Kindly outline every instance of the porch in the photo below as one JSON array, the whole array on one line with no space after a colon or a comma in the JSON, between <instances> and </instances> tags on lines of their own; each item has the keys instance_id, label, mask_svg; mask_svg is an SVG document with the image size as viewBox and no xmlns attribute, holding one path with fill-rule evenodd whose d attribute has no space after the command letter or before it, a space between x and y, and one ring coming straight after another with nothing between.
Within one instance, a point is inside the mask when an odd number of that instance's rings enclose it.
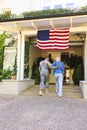
<instances>
[{"instance_id":1,"label":"porch","mask_svg":"<svg viewBox=\"0 0 87 130\"><path fill-rule=\"evenodd\" d=\"M73 40L73 36L76 40L76 42L75 43L71 42L72 45L71 46L68 51L71 55L73 51L73 50L80 56L82 56L84 61L84 73L85 71L84 77L84 81L86 81L87 79L87 62L86 58L87 52L87 27L86 23L87 19L87 15L75 15L77 16L59 17L45 18L29 19L18 19L6 21L1 21L0 24L1 30L13 33L17 39L17 81L19 81L20 82L19 86L20 84L19 88L21 88L21 86L22 82L21 81L25 80L24 73L25 65L24 67L25 45L25 41L27 41L27 39L33 36L36 36L38 30L48 29L62 27L64 28L69 27L70 29L70 35L72 38ZM28 78L31 79L32 70L32 66L34 61L37 57L38 56L43 56L48 54L52 54L52 58L54 59L56 55L62 56L59 50L57 52L53 50L53 52L51 51L45 51L44 55L43 52L38 50L34 44L31 44L30 51L30 58L28 62L30 67L29 66L29 70L30 68ZM79 39L77 37L79 34L80 41L83 40L85 40L84 41L83 45L82 42L77 42ZM78 47L75 47L75 45L78 46ZM64 85L64 87L63 90L65 87ZM68 90L67 88L67 90L66 93ZM63 50L62 52L64 52ZM66 50L65 52L67 52ZM79 46L78 45L79 43ZM35 58L32 58L33 57ZM37 93L38 95L38 92Z\"/></svg>"}]
</instances>

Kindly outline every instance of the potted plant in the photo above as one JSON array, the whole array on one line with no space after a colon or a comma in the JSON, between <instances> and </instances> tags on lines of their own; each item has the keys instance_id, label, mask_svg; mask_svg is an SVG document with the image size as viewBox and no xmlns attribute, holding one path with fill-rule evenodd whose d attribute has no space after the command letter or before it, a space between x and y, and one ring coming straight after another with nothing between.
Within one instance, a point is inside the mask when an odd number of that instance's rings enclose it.
<instances>
[{"instance_id":1,"label":"potted plant","mask_svg":"<svg viewBox=\"0 0 87 130\"><path fill-rule=\"evenodd\" d=\"M13 69L11 76L12 74L12 79L15 80L16 80L16 73Z\"/></svg>"}]
</instances>

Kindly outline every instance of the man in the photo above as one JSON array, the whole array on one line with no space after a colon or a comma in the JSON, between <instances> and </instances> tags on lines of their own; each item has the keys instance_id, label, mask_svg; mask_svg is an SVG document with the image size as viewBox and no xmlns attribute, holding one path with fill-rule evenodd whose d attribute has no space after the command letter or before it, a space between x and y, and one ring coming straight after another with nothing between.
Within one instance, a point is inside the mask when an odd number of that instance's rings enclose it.
<instances>
[{"instance_id":1,"label":"man","mask_svg":"<svg viewBox=\"0 0 87 130\"><path fill-rule=\"evenodd\" d=\"M55 84L56 89L56 93L57 93L59 97L62 97L62 92L63 78L64 70L64 66L63 62L61 62L59 57L56 57L56 61L51 65L54 67L54 72L53 73L55 77L56 81L56 86Z\"/></svg>"},{"instance_id":2,"label":"man","mask_svg":"<svg viewBox=\"0 0 87 130\"><path fill-rule=\"evenodd\" d=\"M51 63L49 61L49 57L48 56L44 59L46 60L41 61L39 66L40 76L40 88L39 95L42 96L43 94L44 82L46 85L46 92L48 92L49 84L49 69L51 65Z\"/></svg>"}]
</instances>

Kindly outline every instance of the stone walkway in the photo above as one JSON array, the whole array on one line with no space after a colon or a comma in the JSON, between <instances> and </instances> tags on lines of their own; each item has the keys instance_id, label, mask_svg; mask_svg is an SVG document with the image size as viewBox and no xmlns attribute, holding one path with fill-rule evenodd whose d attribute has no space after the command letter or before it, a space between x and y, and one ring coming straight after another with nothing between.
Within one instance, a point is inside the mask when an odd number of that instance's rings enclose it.
<instances>
[{"instance_id":1,"label":"stone walkway","mask_svg":"<svg viewBox=\"0 0 87 130\"><path fill-rule=\"evenodd\" d=\"M81 99L69 98L61 97L63 98L44 96L40 96L22 95L17 96L5 95L0 95L0 130L87 130L87 100Z\"/></svg>"}]
</instances>

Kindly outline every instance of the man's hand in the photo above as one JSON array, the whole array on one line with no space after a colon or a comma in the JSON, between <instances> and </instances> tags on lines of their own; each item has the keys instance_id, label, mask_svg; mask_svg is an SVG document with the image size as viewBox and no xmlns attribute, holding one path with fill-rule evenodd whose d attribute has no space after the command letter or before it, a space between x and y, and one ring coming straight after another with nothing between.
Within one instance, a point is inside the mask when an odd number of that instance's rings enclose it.
<instances>
[{"instance_id":1,"label":"man's hand","mask_svg":"<svg viewBox=\"0 0 87 130\"><path fill-rule=\"evenodd\" d=\"M57 66L57 68L61 68L61 66Z\"/></svg>"}]
</instances>

